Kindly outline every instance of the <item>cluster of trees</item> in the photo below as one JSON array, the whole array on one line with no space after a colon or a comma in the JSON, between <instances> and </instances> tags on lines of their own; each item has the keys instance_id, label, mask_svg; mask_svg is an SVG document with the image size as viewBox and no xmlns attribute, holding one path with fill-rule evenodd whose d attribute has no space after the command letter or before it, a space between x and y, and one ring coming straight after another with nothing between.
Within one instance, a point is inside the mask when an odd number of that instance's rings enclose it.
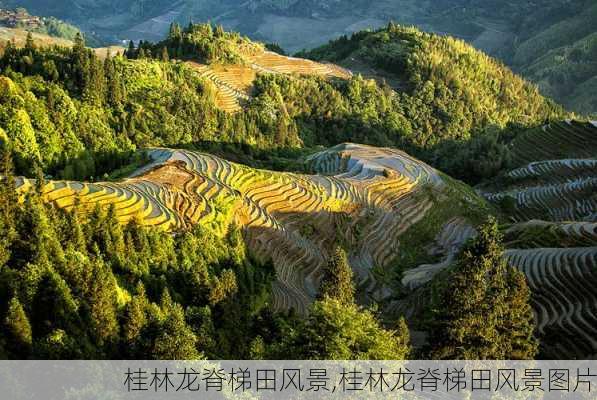
<instances>
[{"instance_id":1,"label":"cluster of trees","mask_svg":"<svg viewBox=\"0 0 597 400\"><path fill-rule=\"evenodd\" d=\"M95 169L105 161L107 168L116 166L110 159L119 160L117 153L129 154L134 147L126 135L118 134L110 129L111 115L103 106L109 104L120 108L125 100L125 89L119 74L114 73L116 66L111 59L102 64L91 51L85 48L80 36L73 49L55 48L51 50L38 49L29 35L24 49L17 49L9 42L0 61L4 74L0 78L0 96L2 100L0 107L0 137L5 138L0 145L13 153L19 173L31 173L34 165L38 165L48 171L55 171L68 165L70 171L77 170L81 176L91 176L100 170L109 171L105 168ZM75 178L68 173L66 177Z\"/></svg>"},{"instance_id":2,"label":"cluster of trees","mask_svg":"<svg viewBox=\"0 0 597 400\"><path fill-rule=\"evenodd\" d=\"M458 260L448 275L440 278L431 307L434 313L429 329L430 356L435 359L532 359L537 355L538 343L533 335L535 327L533 313L530 303L530 293L524 274L507 264L503 257L502 235L495 219L491 218L480 228L479 235L463 249Z\"/></svg>"},{"instance_id":3,"label":"cluster of trees","mask_svg":"<svg viewBox=\"0 0 597 400\"><path fill-rule=\"evenodd\" d=\"M130 154L137 148L151 146L189 146L204 142L249 144L258 149L270 149L289 146L299 142L296 130L291 120L269 120L257 109L232 115L219 110L215 107L213 87L184 64L144 60L131 61L120 56L101 59L92 51L84 47L83 39L79 36L73 48L37 48L31 37L24 48L18 49L10 41L0 61L2 72L0 90L0 145L11 150L19 174L31 174L35 165L39 165L48 173L70 179L87 179L98 176L128 161ZM282 138L278 132L289 132Z\"/></svg>"},{"instance_id":4,"label":"cluster of trees","mask_svg":"<svg viewBox=\"0 0 597 400\"><path fill-rule=\"evenodd\" d=\"M214 28L210 23L200 24L190 23L184 30L177 22L171 24L167 38L163 41L154 44L142 40L136 48L132 40L126 52L127 58L153 58L167 61L171 58L180 59L192 59L207 63L229 63L242 64L244 60L243 55L264 50L263 45L251 41L235 32L226 32L220 24Z\"/></svg>"},{"instance_id":5,"label":"cluster of trees","mask_svg":"<svg viewBox=\"0 0 597 400\"><path fill-rule=\"evenodd\" d=\"M355 299L355 288L352 271L345 251L338 246L332 255L325 270L317 300L312 304L306 319L289 316L279 321L277 330L266 336L256 338L253 347L257 358L342 360L351 359L379 359L400 360L408 358L411 350L409 332L405 320L400 319L386 327L380 323L375 313L356 304Z\"/></svg>"},{"instance_id":6,"label":"cluster of trees","mask_svg":"<svg viewBox=\"0 0 597 400\"><path fill-rule=\"evenodd\" d=\"M4 178L0 183L0 330L0 358L144 358L177 359L204 357L225 358L246 358L253 326L268 303L273 270L271 264L258 263L247 255L239 229L231 225L223 237L203 226L173 235L154 229L144 228L134 223L124 226L120 225L111 211L99 208L88 214L77 211L63 211L43 202L36 190L19 201L15 187L9 157L4 157L1 174Z\"/></svg>"}]
</instances>

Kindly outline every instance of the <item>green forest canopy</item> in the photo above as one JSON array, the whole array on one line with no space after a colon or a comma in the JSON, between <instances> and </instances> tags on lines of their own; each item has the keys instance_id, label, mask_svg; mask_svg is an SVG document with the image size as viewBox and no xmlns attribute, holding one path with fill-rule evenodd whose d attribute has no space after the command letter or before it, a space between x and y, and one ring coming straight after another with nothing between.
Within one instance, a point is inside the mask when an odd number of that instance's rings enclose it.
<instances>
[{"instance_id":1,"label":"green forest canopy","mask_svg":"<svg viewBox=\"0 0 597 400\"><path fill-rule=\"evenodd\" d=\"M0 62L3 74L1 90L0 128L15 158L18 172L25 173L36 163L50 173L72 178L97 176L106 172L105 159L120 160L112 154L118 152L128 155L130 151L147 146L196 146L199 142L236 143L268 151L335 144L346 141L399 147L455 176L473 182L496 173L507 164L506 143L511 126L533 126L567 115L561 108L541 96L535 87L512 73L504 66L460 41L393 25L377 32L356 34L351 39L343 38L309 55L336 54L332 59L355 52L401 77L405 89L397 91L357 75L349 80L327 80L318 77L260 74L254 84L253 96L242 113L228 114L216 109L209 85L184 63L163 60L163 49L180 48L185 59L194 57L209 62L234 62L246 48L255 49L244 38L199 24L180 31L174 26L168 40L158 45L144 43L126 54L102 61L84 46L79 36L73 49L59 48L41 49L31 45L19 50L9 44ZM481 172L471 174L467 164L468 160L486 164Z\"/></svg>"},{"instance_id":2,"label":"green forest canopy","mask_svg":"<svg viewBox=\"0 0 597 400\"><path fill-rule=\"evenodd\" d=\"M36 175L42 180L44 173L75 179L98 177L130 162L135 150L148 146L216 147L228 142L258 156L283 154L295 149L348 141L399 147L471 181L498 173L507 161L507 125L533 126L564 114L560 108L541 97L535 88L463 42L422 33L413 28L392 27L331 45L343 49L369 42L371 53L365 55L402 76L406 88L399 92L358 75L347 81L313 77L261 74L255 82L253 96L242 113L230 114L216 109L210 87L192 68L152 50L154 45L146 43L122 56L101 60L76 36L74 48L38 48L33 42L18 50L9 43L0 61L0 140L4 157L2 176L13 177L11 157L19 174ZM404 321L381 324L376 314L349 301L325 296L315 303L307 320L291 314L272 314L267 307L274 272L272 266L250 258L237 227L227 226L223 237L200 227L174 236L132 224L120 227L111 211L99 209L86 218L43 203L35 192L18 202L10 178L0 183L0 314L5 328L0 337L0 354L5 357L78 358L246 358L250 357L311 358L403 358L410 352ZM208 62L238 62L226 51L245 41L201 25L188 27L181 35L188 48L183 57L197 57ZM461 167L472 161L487 164L480 174ZM200 54L201 47L217 35L222 42ZM343 273L343 287L350 288L350 274ZM374 342L365 340L371 335L386 339ZM313 338L329 338L334 347ZM155 47L171 49L169 41ZM344 261L336 265L347 272Z\"/></svg>"}]
</instances>

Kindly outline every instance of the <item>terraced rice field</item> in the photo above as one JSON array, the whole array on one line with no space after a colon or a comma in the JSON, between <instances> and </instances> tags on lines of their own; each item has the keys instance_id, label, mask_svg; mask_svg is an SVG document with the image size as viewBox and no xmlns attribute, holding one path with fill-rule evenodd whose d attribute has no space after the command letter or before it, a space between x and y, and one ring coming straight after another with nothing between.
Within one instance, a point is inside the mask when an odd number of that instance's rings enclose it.
<instances>
[{"instance_id":1,"label":"terraced rice field","mask_svg":"<svg viewBox=\"0 0 597 400\"><path fill-rule=\"evenodd\" d=\"M405 272L401 282L403 286L409 289L415 289L430 281L436 274L452 265L459 251L467 240L475 236L477 232L474 227L461 217L450 219L442 228L428 252L432 255L438 255L443 256L443 260L438 263L432 264L424 264Z\"/></svg>"},{"instance_id":2,"label":"terraced rice field","mask_svg":"<svg viewBox=\"0 0 597 400\"><path fill-rule=\"evenodd\" d=\"M582 247L580 248L544 248L516 250L506 250L506 256L509 263L525 273L532 293L532 301L535 311L538 333L540 338L551 343L543 356L558 359L573 359L579 357L594 358L597 354L597 282L597 247Z\"/></svg>"},{"instance_id":3,"label":"terraced rice field","mask_svg":"<svg viewBox=\"0 0 597 400\"><path fill-rule=\"evenodd\" d=\"M509 249L505 253L508 263L525 273L531 292L531 297L537 324L537 334L540 340L542 357L560 359L588 358L593 359L597 356L597 280L597 223L584 221L553 222L537 220L533 220L515 224L505 232Z\"/></svg>"},{"instance_id":4,"label":"terraced rice field","mask_svg":"<svg viewBox=\"0 0 597 400\"><path fill-rule=\"evenodd\" d=\"M302 312L315 296L321 275L321 269L338 240L355 244L350 257L361 283L372 291L380 290L371 273L373 267L387 267L399 250L399 236L414 223L420 220L433 205L432 200L424 195L423 187L440 192L446 184L434 169L398 150L347 144L340 145L312 156L308 161L314 171L325 175L306 175L258 170L224 160L209 154L183 150L153 149L148 152L154 161L121 182L86 183L63 181L50 181L43 189L45 199L65 208L88 212L96 207L113 207L117 217L123 224L135 218L139 223L174 231L196 224L215 223L230 215L244 227L247 243L257 256L273 259L278 278L274 288L276 309L287 309L292 307ZM34 181L18 178L17 185L22 192L34 185Z\"/></svg>"},{"instance_id":5,"label":"terraced rice field","mask_svg":"<svg viewBox=\"0 0 597 400\"><path fill-rule=\"evenodd\" d=\"M376 278L373 271L388 268L399 253L401 236L409 228L426 216L448 184L436 170L399 150L351 144L343 144L314 154L306 160L312 175L257 170L204 153L182 150L148 149L152 162L121 182L86 183L65 181L51 181L43 189L45 199L61 207L85 213L97 207L113 207L117 218L123 223L133 220L169 231L177 231L196 224L224 225L232 219L244 228L246 242L256 256L273 261L278 274L273 289L275 310L294 308L303 314L317 292L322 270L336 243L345 243L350 250L349 258L360 288L370 298L383 301L392 295L390 286ZM597 165L594 158L534 161L508 173L509 185L502 192L485 193L485 198L498 203L507 195L514 199L513 224L506 232L508 250L505 255L510 264L524 272L528 278L544 357L563 358L594 357L597 352L597 222L595 218ZM428 251L441 258L441 262L420 266L404 273L402 284L414 294L403 301L389 301L387 309L409 316L421 309L429 295L426 284L434 275L451 264L460 247L476 232L463 214L444 222ZM16 184L20 191L29 190L36 182L19 177Z\"/></svg>"},{"instance_id":6,"label":"terraced rice field","mask_svg":"<svg viewBox=\"0 0 597 400\"><path fill-rule=\"evenodd\" d=\"M539 220L532 220L530 221L516 224L506 230L506 239L509 247L519 247L524 246L525 248L548 247L551 245L558 244L563 247L586 247L597 246L597 223L580 221L578 222L551 222Z\"/></svg>"},{"instance_id":7,"label":"terraced rice field","mask_svg":"<svg viewBox=\"0 0 597 400\"><path fill-rule=\"evenodd\" d=\"M514 140L511 145L511 149L513 156L513 160L516 165L524 165L533 161L569 158L593 158L597 157L596 151L597 147L597 122L583 122L567 120L565 121L555 122L527 132Z\"/></svg>"},{"instance_id":8,"label":"terraced rice field","mask_svg":"<svg viewBox=\"0 0 597 400\"><path fill-rule=\"evenodd\" d=\"M320 63L306 59L284 56L268 51L264 52L246 57L252 68L256 69L257 71L271 73L295 74L314 75L318 75L326 77L336 77L345 79L349 79L352 74L347 70L334 64L326 63Z\"/></svg>"},{"instance_id":9,"label":"terraced rice field","mask_svg":"<svg viewBox=\"0 0 597 400\"><path fill-rule=\"evenodd\" d=\"M597 221L597 158L589 159L574 159L550 160L535 162L509 172L507 176L510 180L510 185L497 192L484 193L487 199L498 204L510 199L513 209L508 210L512 219L517 222L535 219L542 219L550 221Z\"/></svg>"},{"instance_id":10,"label":"terraced rice field","mask_svg":"<svg viewBox=\"0 0 597 400\"><path fill-rule=\"evenodd\" d=\"M542 356L550 358L595 358L597 354L597 252L597 122L561 121L530 132L514 140L513 147L514 160L520 167L507 173L505 181L497 191L486 192L483 196L501 207L514 223L506 232L506 257L509 263L525 273L532 291L532 300L542 346Z\"/></svg>"},{"instance_id":11,"label":"terraced rice field","mask_svg":"<svg viewBox=\"0 0 597 400\"><path fill-rule=\"evenodd\" d=\"M240 65L220 66L222 65L207 65L190 62L188 63L198 71L200 76L208 79L214 85L216 96L216 106L225 111L233 113L241 110L243 103L249 99L250 90L257 73L252 68Z\"/></svg>"},{"instance_id":12,"label":"terraced rice field","mask_svg":"<svg viewBox=\"0 0 597 400\"><path fill-rule=\"evenodd\" d=\"M199 72L200 76L205 77L214 84L216 91L216 105L223 110L231 113L240 111L244 102L248 100L251 93L252 85L257 73L312 75L350 79L351 73L343 68L332 64L320 63L309 60L283 56L269 51L264 51L256 54L245 54L245 65L222 65L212 64L208 65L191 62L187 63Z\"/></svg>"}]
</instances>

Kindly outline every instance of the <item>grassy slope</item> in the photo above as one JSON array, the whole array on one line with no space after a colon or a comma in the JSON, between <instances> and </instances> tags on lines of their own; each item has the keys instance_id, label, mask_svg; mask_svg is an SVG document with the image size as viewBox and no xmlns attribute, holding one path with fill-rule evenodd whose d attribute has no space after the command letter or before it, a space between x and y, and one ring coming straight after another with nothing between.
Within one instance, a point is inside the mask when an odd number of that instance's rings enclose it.
<instances>
[{"instance_id":1,"label":"grassy slope","mask_svg":"<svg viewBox=\"0 0 597 400\"><path fill-rule=\"evenodd\" d=\"M0 47L3 47L6 41L14 40L17 46L23 46L25 42L28 32L22 29L17 29L2 27L0 27ZM33 36L36 43L41 46L50 46L54 45L67 46L72 46L72 41L66 39L58 38L38 33L32 33Z\"/></svg>"}]
</instances>

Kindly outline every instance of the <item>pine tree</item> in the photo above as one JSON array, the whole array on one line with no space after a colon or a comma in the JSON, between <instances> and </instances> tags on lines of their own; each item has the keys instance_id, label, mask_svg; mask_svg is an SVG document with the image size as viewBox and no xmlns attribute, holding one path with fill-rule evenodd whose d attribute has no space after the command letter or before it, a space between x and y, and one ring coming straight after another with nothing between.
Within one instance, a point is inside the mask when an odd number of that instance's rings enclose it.
<instances>
[{"instance_id":1,"label":"pine tree","mask_svg":"<svg viewBox=\"0 0 597 400\"><path fill-rule=\"evenodd\" d=\"M78 31L74 39L74 44L73 49L76 53L77 52L81 53L85 51L85 41L81 33L79 32Z\"/></svg>"},{"instance_id":2,"label":"pine tree","mask_svg":"<svg viewBox=\"0 0 597 400\"><path fill-rule=\"evenodd\" d=\"M124 327L124 339L127 346L130 346L137 341L141 334L143 329L147 324L146 309L148 305L148 301L146 295L145 288L142 283L138 283L136 290L136 294L128 304L126 310L125 316L126 315Z\"/></svg>"},{"instance_id":3,"label":"pine tree","mask_svg":"<svg viewBox=\"0 0 597 400\"><path fill-rule=\"evenodd\" d=\"M225 32L223 27L221 26L223 25L217 25L215 30L214 35L216 38L220 38L225 36Z\"/></svg>"},{"instance_id":4,"label":"pine tree","mask_svg":"<svg viewBox=\"0 0 597 400\"><path fill-rule=\"evenodd\" d=\"M336 299L344 304L349 304L354 302L355 289L353 279L353 272L348 262L348 258L346 253L339 245L335 250L324 271L319 292L319 298L322 299L326 297Z\"/></svg>"},{"instance_id":5,"label":"pine tree","mask_svg":"<svg viewBox=\"0 0 597 400\"><path fill-rule=\"evenodd\" d=\"M68 332L81 324L77 314L78 304L73 295L71 290L68 285L60 275L50 267L36 267L43 272L37 289L31 303L31 310L30 319L33 331L39 336L44 336L51 333L55 329L62 329Z\"/></svg>"},{"instance_id":6,"label":"pine tree","mask_svg":"<svg viewBox=\"0 0 597 400\"><path fill-rule=\"evenodd\" d=\"M84 233L82 226L82 222L78 214L78 204L76 204L74 209L70 212L65 213L68 220L68 225L69 229L67 233L68 237L69 243L73 244L74 248L82 252L87 253L87 238Z\"/></svg>"},{"instance_id":7,"label":"pine tree","mask_svg":"<svg viewBox=\"0 0 597 400\"><path fill-rule=\"evenodd\" d=\"M396 336L400 347L405 349L405 358L407 358L410 353L410 331L407 324L405 317L400 317L397 324L396 329Z\"/></svg>"},{"instance_id":8,"label":"pine tree","mask_svg":"<svg viewBox=\"0 0 597 400\"><path fill-rule=\"evenodd\" d=\"M161 302L161 306L162 312L165 316L151 350L151 355L156 359L182 360L203 358L202 354L196 349L197 337L186 323L183 309L180 305L173 302L167 290L165 290Z\"/></svg>"},{"instance_id":9,"label":"pine tree","mask_svg":"<svg viewBox=\"0 0 597 400\"><path fill-rule=\"evenodd\" d=\"M14 37L13 36L12 40L7 40L3 55L2 57L5 62L5 64L9 66L11 65L15 65L17 61L18 53L17 47L14 41Z\"/></svg>"},{"instance_id":10,"label":"pine tree","mask_svg":"<svg viewBox=\"0 0 597 400\"><path fill-rule=\"evenodd\" d=\"M86 78L82 89L82 93L85 100L98 104L102 103L106 97L106 80L103 67L100 61L93 54L87 61Z\"/></svg>"},{"instance_id":11,"label":"pine tree","mask_svg":"<svg viewBox=\"0 0 597 400\"><path fill-rule=\"evenodd\" d=\"M14 297L10 300L7 315L4 322L9 336L9 343L10 347L14 352L17 357L24 358L30 350L32 343L32 329L26 314L20 302L17 297Z\"/></svg>"},{"instance_id":12,"label":"pine tree","mask_svg":"<svg viewBox=\"0 0 597 400\"><path fill-rule=\"evenodd\" d=\"M170 26L168 38L172 41L178 41L181 39L182 35L181 28L179 24L175 22L172 22Z\"/></svg>"},{"instance_id":13,"label":"pine tree","mask_svg":"<svg viewBox=\"0 0 597 400\"><path fill-rule=\"evenodd\" d=\"M113 58L107 59L104 62L104 70L107 87L107 100L109 104L118 109L121 108L126 97L126 94L121 72L117 70L117 64Z\"/></svg>"},{"instance_id":14,"label":"pine tree","mask_svg":"<svg viewBox=\"0 0 597 400\"><path fill-rule=\"evenodd\" d=\"M128 49L126 52L126 57L129 59L135 59L136 57L136 51L134 43L131 39L129 42Z\"/></svg>"},{"instance_id":15,"label":"pine tree","mask_svg":"<svg viewBox=\"0 0 597 400\"><path fill-rule=\"evenodd\" d=\"M288 130L288 126L285 118L279 118L277 127L276 131L276 135L275 139L276 145L280 147L284 147L287 143L288 137L289 135Z\"/></svg>"},{"instance_id":16,"label":"pine tree","mask_svg":"<svg viewBox=\"0 0 597 400\"><path fill-rule=\"evenodd\" d=\"M238 290L237 282L235 273L232 270L228 269L223 271L220 277L213 277L212 280L210 290L208 297L210 302L210 304L214 305L224 300L229 296L234 293Z\"/></svg>"},{"instance_id":17,"label":"pine tree","mask_svg":"<svg viewBox=\"0 0 597 400\"><path fill-rule=\"evenodd\" d=\"M91 276L92 280L90 283L90 292L88 295L88 299L90 306L90 312L92 331L97 341L98 345L102 346L108 342L115 341L118 335L118 326L116 312L116 296L117 296L115 279L113 273L101 258L97 258L92 264L93 272Z\"/></svg>"},{"instance_id":18,"label":"pine tree","mask_svg":"<svg viewBox=\"0 0 597 400\"><path fill-rule=\"evenodd\" d=\"M12 158L7 148L2 153L0 168L0 268L8 262L11 256L11 252L10 248L11 244L17 237L15 222L17 218L18 199L14 177Z\"/></svg>"},{"instance_id":19,"label":"pine tree","mask_svg":"<svg viewBox=\"0 0 597 400\"><path fill-rule=\"evenodd\" d=\"M92 60L90 56L90 52L86 49L83 37L80 33L77 33L74 43L71 55L71 59L73 74L73 82L76 88L79 89L81 94L83 94L90 83L91 79L91 66L90 64Z\"/></svg>"},{"instance_id":20,"label":"pine tree","mask_svg":"<svg viewBox=\"0 0 597 400\"><path fill-rule=\"evenodd\" d=\"M25 45L25 49L28 50L32 51L36 48L32 33L30 32L28 32L26 39Z\"/></svg>"},{"instance_id":21,"label":"pine tree","mask_svg":"<svg viewBox=\"0 0 597 400\"><path fill-rule=\"evenodd\" d=\"M398 27L395 22L391 20L388 24L388 25L387 29L389 33L394 33L398 31Z\"/></svg>"},{"instance_id":22,"label":"pine tree","mask_svg":"<svg viewBox=\"0 0 597 400\"><path fill-rule=\"evenodd\" d=\"M533 358L537 348L533 333L533 315L529 303L529 292L524 277L504 262L502 240L496 220L491 217L486 224L480 228L479 236L462 251L456 266L446 285L440 292L440 302L435 325L431 330L432 354L434 358L449 359L496 359Z\"/></svg>"},{"instance_id":23,"label":"pine tree","mask_svg":"<svg viewBox=\"0 0 597 400\"><path fill-rule=\"evenodd\" d=\"M507 346L507 358L515 360L524 360L533 359L537 353L538 349L538 342L534 335L535 323L532 308L530 304L530 298L531 294L525 276L522 272L512 268L508 268L506 275L506 282L507 292L505 300L506 305L502 319L503 323L500 327L500 335L503 339L502 346Z\"/></svg>"},{"instance_id":24,"label":"pine tree","mask_svg":"<svg viewBox=\"0 0 597 400\"><path fill-rule=\"evenodd\" d=\"M375 317L373 313L360 307L353 303L345 304L336 299L330 298L325 298L314 303L304 324L300 325L295 333L286 338L275 356L279 358L296 359L313 359L344 360L365 359L388 360L398 360L405 359L410 352L408 332L405 326L399 325L400 331L389 330L382 327Z\"/></svg>"}]
</instances>

